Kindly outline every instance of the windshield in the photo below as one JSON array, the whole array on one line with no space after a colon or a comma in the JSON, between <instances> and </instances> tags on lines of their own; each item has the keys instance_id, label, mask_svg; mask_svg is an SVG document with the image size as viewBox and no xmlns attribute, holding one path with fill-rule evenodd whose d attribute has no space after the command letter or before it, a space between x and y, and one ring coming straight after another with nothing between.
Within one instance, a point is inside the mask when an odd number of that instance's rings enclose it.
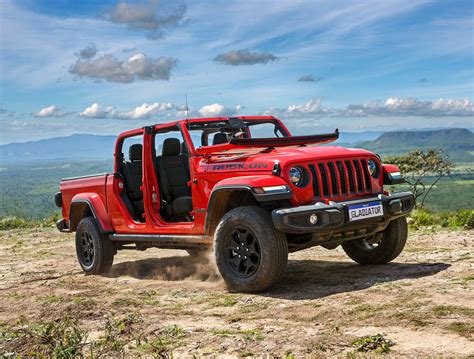
<instances>
[{"instance_id":1,"label":"windshield","mask_svg":"<svg viewBox=\"0 0 474 359\"><path fill-rule=\"evenodd\" d=\"M288 135L278 122L273 120L261 120L263 121L252 120L244 121L246 120L235 119L235 121L222 120L220 121L200 122L188 123L187 128L189 132L195 148L206 146L211 146L229 142L233 138L274 138L287 137Z\"/></svg>"}]
</instances>

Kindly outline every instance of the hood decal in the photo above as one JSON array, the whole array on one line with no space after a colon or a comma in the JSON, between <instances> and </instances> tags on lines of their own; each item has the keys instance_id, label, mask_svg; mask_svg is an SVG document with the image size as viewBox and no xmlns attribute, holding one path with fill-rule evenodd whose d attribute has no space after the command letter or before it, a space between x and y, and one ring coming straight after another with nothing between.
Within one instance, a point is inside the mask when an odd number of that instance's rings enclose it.
<instances>
[{"instance_id":1,"label":"hood decal","mask_svg":"<svg viewBox=\"0 0 474 359\"><path fill-rule=\"evenodd\" d=\"M224 163L210 164L204 165L207 171L233 171L254 170L269 170L270 168L269 163L255 162L235 162L233 163Z\"/></svg>"}]
</instances>

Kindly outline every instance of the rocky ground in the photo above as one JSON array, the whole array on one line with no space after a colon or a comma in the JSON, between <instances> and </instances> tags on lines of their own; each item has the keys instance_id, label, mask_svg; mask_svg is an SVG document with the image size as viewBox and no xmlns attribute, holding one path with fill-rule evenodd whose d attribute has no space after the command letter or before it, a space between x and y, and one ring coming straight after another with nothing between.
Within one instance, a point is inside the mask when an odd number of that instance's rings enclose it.
<instances>
[{"instance_id":1,"label":"rocky ground","mask_svg":"<svg viewBox=\"0 0 474 359\"><path fill-rule=\"evenodd\" d=\"M188 356L241 356L316 357L337 356L342 357L375 356L384 351L393 356L440 356L453 357L474 356L474 231L413 231L404 252L394 263L382 266L360 266L354 263L339 249L331 251L319 247L291 254L286 277L282 283L269 292L253 295L229 293L209 261L193 259L184 251L151 249L144 252L122 251L116 256L112 272L105 277L83 275L76 261L72 235L61 234L51 227L26 230L0 231L0 355L43 353L59 350L72 354L79 352L96 356Z\"/></svg>"}]
</instances>

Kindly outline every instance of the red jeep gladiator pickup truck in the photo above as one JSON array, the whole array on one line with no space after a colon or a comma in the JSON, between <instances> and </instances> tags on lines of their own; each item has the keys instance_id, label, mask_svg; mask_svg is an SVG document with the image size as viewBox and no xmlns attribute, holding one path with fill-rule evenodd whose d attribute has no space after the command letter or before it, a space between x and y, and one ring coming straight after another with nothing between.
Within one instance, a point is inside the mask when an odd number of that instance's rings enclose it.
<instances>
[{"instance_id":1,"label":"red jeep gladiator pickup truck","mask_svg":"<svg viewBox=\"0 0 474 359\"><path fill-rule=\"evenodd\" d=\"M361 264L383 264L395 259L401 252L407 239L406 215L412 210L415 200L412 192L389 193L382 187L403 182L398 166L382 164L380 158L367 150L318 145L338 140L338 132L307 136L293 136L281 121L271 116L231 117L188 119L131 130L118 135L115 148L114 173L63 179L55 199L56 205L62 208L63 219L56 224L61 232L76 232L76 251L81 268L88 274L106 273L111 267L117 250L129 248L143 250L151 247L185 249L194 257L213 249L217 266L229 289L235 291L256 292L266 290L281 279L286 269L288 253L319 245L332 250L340 244L349 257Z\"/></svg>"}]
</instances>

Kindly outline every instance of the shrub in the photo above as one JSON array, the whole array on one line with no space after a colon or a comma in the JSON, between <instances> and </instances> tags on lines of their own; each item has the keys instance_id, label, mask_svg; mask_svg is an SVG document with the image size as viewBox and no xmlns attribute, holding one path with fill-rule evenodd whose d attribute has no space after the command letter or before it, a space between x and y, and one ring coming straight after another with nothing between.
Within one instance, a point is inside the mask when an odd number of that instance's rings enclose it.
<instances>
[{"instance_id":1,"label":"shrub","mask_svg":"<svg viewBox=\"0 0 474 359\"><path fill-rule=\"evenodd\" d=\"M50 227L54 226L57 220L60 219L60 213L55 212L49 217L45 218L42 220L32 220L25 217L15 216L10 216L0 217L0 230L8 230L22 228L34 227L38 226L43 227Z\"/></svg>"},{"instance_id":2,"label":"shrub","mask_svg":"<svg viewBox=\"0 0 474 359\"><path fill-rule=\"evenodd\" d=\"M450 227L453 228L474 229L474 210L460 210L456 212L455 212L449 224Z\"/></svg>"},{"instance_id":3,"label":"shrub","mask_svg":"<svg viewBox=\"0 0 474 359\"><path fill-rule=\"evenodd\" d=\"M364 352L375 351L379 353L386 353L390 352L390 347L394 345L395 343L389 339L387 339L381 334L375 334L377 335L367 336L357 338L352 342L352 346L356 348L355 350L359 352Z\"/></svg>"},{"instance_id":4,"label":"shrub","mask_svg":"<svg viewBox=\"0 0 474 359\"><path fill-rule=\"evenodd\" d=\"M417 228L425 226L433 226L437 224L438 224L435 215L431 212L425 209L416 209L411 213L410 217L413 219L412 225Z\"/></svg>"},{"instance_id":5,"label":"shrub","mask_svg":"<svg viewBox=\"0 0 474 359\"><path fill-rule=\"evenodd\" d=\"M410 217L412 220L410 224L415 228L419 228L427 226L439 226L454 229L474 229L474 210L459 210L455 212L443 212L437 213L424 209L416 209L411 213Z\"/></svg>"},{"instance_id":6,"label":"shrub","mask_svg":"<svg viewBox=\"0 0 474 359\"><path fill-rule=\"evenodd\" d=\"M5 230L28 227L30 224L30 222L24 218L22 218L14 216L5 216L7 217L0 218L0 230Z\"/></svg>"},{"instance_id":7,"label":"shrub","mask_svg":"<svg viewBox=\"0 0 474 359\"><path fill-rule=\"evenodd\" d=\"M52 321L37 323L30 323L24 319L20 319L17 327L2 329L2 337L6 349L21 356L30 357L74 358L80 356L87 337L87 332L79 327L75 320L67 317Z\"/></svg>"}]
</instances>

